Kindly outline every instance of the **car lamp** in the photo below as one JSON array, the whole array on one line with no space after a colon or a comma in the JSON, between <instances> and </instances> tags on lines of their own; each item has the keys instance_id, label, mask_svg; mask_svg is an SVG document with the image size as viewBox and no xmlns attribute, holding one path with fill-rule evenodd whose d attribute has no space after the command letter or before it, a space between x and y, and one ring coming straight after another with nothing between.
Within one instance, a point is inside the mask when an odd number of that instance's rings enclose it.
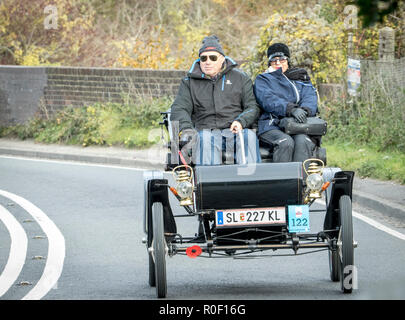
<instances>
[{"instance_id":1,"label":"car lamp","mask_svg":"<svg viewBox=\"0 0 405 320\"><path fill-rule=\"evenodd\" d=\"M190 166L186 165L181 165L174 168L172 172L177 185L176 188L177 193L180 198L179 200L181 206L186 206L193 205L193 170Z\"/></svg>"},{"instance_id":2,"label":"car lamp","mask_svg":"<svg viewBox=\"0 0 405 320\"><path fill-rule=\"evenodd\" d=\"M307 203L315 200L316 199L321 198L321 192L324 190L322 189L324 182L322 175L322 171L324 167L324 162L319 159L308 159L303 162L303 169L307 175L306 182L306 187L307 189L305 198L303 203ZM308 169L306 164L309 162Z\"/></svg>"},{"instance_id":3,"label":"car lamp","mask_svg":"<svg viewBox=\"0 0 405 320\"><path fill-rule=\"evenodd\" d=\"M320 190L322 187L323 183L323 179L321 175L317 173L313 173L308 176L306 180L306 183L309 189L314 190Z\"/></svg>"}]
</instances>

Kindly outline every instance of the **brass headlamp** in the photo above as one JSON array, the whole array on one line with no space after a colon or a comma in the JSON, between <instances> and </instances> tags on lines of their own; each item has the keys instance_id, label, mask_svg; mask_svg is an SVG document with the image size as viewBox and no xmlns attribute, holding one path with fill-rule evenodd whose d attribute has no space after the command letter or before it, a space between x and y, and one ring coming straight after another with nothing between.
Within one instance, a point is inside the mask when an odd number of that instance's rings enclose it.
<instances>
[{"instance_id":1,"label":"brass headlamp","mask_svg":"<svg viewBox=\"0 0 405 320\"><path fill-rule=\"evenodd\" d=\"M177 193L180 198L180 205L183 206L193 205L193 170L190 166L186 165L182 165L175 167L172 171L175 180L177 184L176 189Z\"/></svg>"},{"instance_id":2,"label":"brass headlamp","mask_svg":"<svg viewBox=\"0 0 405 320\"><path fill-rule=\"evenodd\" d=\"M303 169L307 175L306 182L306 187L307 189L305 198L303 203L307 203L316 199L321 198L321 193L324 182L323 175L324 164L323 160L311 158L304 161L303 164ZM306 168L306 164L309 162L308 168Z\"/></svg>"}]
</instances>

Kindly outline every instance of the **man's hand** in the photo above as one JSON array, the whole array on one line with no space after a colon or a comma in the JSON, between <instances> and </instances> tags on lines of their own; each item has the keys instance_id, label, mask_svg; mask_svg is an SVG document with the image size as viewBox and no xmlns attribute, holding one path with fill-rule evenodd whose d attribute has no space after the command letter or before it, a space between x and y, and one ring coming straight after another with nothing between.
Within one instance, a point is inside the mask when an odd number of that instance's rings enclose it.
<instances>
[{"instance_id":1,"label":"man's hand","mask_svg":"<svg viewBox=\"0 0 405 320\"><path fill-rule=\"evenodd\" d=\"M189 128L182 130L179 135L179 144L180 148L192 141L195 136L197 133L194 129L190 128Z\"/></svg>"},{"instance_id":2,"label":"man's hand","mask_svg":"<svg viewBox=\"0 0 405 320\"><path fill-rule=\"evenodd\" d=\"M236 134L237 133L241 130L243 130L243 128L240 122L238 121L233 121L232 125L231 123L230 129L232 132Z\"/></svg>"}]
</instances>

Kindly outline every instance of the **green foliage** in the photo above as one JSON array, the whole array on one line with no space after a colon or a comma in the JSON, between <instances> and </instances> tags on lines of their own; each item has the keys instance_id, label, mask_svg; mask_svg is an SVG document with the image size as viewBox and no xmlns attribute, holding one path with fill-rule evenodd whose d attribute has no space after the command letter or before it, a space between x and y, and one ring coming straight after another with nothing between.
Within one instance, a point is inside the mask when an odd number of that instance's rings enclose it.
<instances>
[{"instance_id":1,"label":"green foliage","mask_svg":"<svg viewBox=\"0 0 405 320\"><path fill-rule=\"evenodd\" d=\"M378 152L396 150L405 153L405 111L403 107L405 104L405 90L398 88L398 94L395 100L391 98L388 90L382 85L374 87L372 96L355 99L351 102L343 101L337 101L326 103L321 107L321 114L328 122L328 130L327 139L337 142L359 144L374 146Z\"/></svg>"},{"instance_id":2,"label":"green foliage","mask_svg":"<svg viewBox=\"0 0 405 320\"><path fill-rule=\"evenodd\" d=\"M249 0L209 0L205 1L187 0L180 1L176 0L158 0L153 2L137 1L132 8L115 0L108 0L108 4L116 3L115 9L119 17L124 11L128 18L136 26L138 31L135 35L129 31L127 36L113 42L119 54L113 66L124 67L162 69L180 69L187 70L192 62L197 58L202 39L207 35L214 34L218 36L226 54L235 59L246 59L246 52L251 49L252 35L256 36L257 30L265 16L276 7L264 0L253 1ZM98 10L105 10L105 7L97 6ZM91 0L96 4L101 2L98 0ZM143 19L147 14L149 21Z\"/></svg>"},{"instance_id":3,"label":"green foliage","mask_svg":"<svg viewBox=\"0 0 405 320\"><path fill-rule=\"evenodd\" d=\"M327 154L328 166L335 167L339 167L345 170L351 170L355 171L357 176L364 178L367 177L376 179L397 181L402 184L405 184L405 153L395 150L382 152L377 150L369 145L363 145L359 143L347 142L341 142L326 140L322 144L327 150Z\"/></svg>"},{"instance_id":4,"label":"green foliage","mask_svg":"<svg viewBox=\"0 0 405 320\"><path fill-rule=\"evenodd\" d=\"M358 15L362 17L363 24L367 27L376 23L377 22L383 22L384 17L395 11L399 7L400 0L354 0L355 4L360 8Z\"/></svg>"},{"instance_id":5,"label":"green foliage","mask_svg":"<svg viewBox=\"0 0 405 320\"><path fill-rule=\"evenodd\" d=\"M53 0L52 2L45 0L28 1L24 0L2 0L0 4L0 63L21 65L66 64L73 64L79 60L83 59L83 50L93 31L94 12L87 2L82 0ZM52 27L46 26L47 23L51 23Z\"/></svg>"},{"instance_id":6,"label":"green foliage","mask_svg":"<svg viewBox=\"0 0 405 320\"><path fill-rule=\"evenodd\" d=\"M157 142L156 138L150 135L150 131L157 127L161 117L160 112L167 110L173 99L166 97L157 99L147 98L139 98L136 102L132 102L128 104L108 103L103 104L99 103L86 107L76 108L69 107L64 109L48 120L37 118L33 119L25 125L18 125L0 129L0 136L15 137L22 139L32 138L39 142L50 143L79 144L83 146L94 145L123 145L127 147L147 147L152 145Z\"/></svg>"},{"instance_id":7,"label":"green foliage","mask_svg":"<svg viewBox=\"0 0 405 320\"><path fill-rule=\"evenodd\" d=\"M52 0L1 0L0 5L0 63L23 65L55 65L121 67L187 70L195 58L204 36L215 33L220 39L226 54L238 61L244 61L250 56L254 56L252 62L257 63L251 69L256 72L264 70L262 63L263 54L262 45L266 47L273 41L285 41L292 46L297 64L307 67L313 72L316 82L329 82L337 80L341 72L341 50L345 51L347 37L342 38L342 26L345 18L344 7L350 1L328 0L289 0L281 3L265 0L153 0ZM364 57L375 58L378 39L377 28L363 28L360 24L354 31L356 53ZM398 1L398 8L381 20L381 24L386 25L387 20L396 29L397 47L397 56L405 54L402 39L404 27L404 4ZM46 29L43 22L53 15L44 11L47 6L57 7L57 29ZM354 1L362 10L376 0ZM384 13L376 5L368 9ZM253 53L258 48L259 53Z\"/></svg>"},{"instance_id":8,"label":"green foliage","mask_svg":"<svg viewBox=\"0 0 405 320\"><path fill-rule=\"evenodd\" d=\"M249 58L250 62L247 66L253 76L257 75L267 69L267 50L268 46L279 41L289 46L291 54L291 65L303 67L307 68L310 72L314 83L333 83L340 82L344 74L346 65L346 37L343 22L336 19L336 15L327 10L321 11L322 6L315 6L315 8L309 8L304 12L300 11L293 13L285 13L275 12L268 20L260 32L260 39L256 47L256 53Z\"/></svg>"},{"instance_id":9,"label":"green foliage","mask_svg":"<svg viewBox=\"0 0 405 320\"><path fill-rule=\"evenodd\" d=\"M268 68L267 59L267 49L272 43L281 42L289 46L291 54L291 65L305 68L309 71L314 84L327 83L341 83L346 77L347 62L348 32L353 33L353 54L364 59L378 59L379 31L382 27L392 27L396 32L396 49L395 56L398 58L403 55L404 20L400 18L404 15L403 10L384 18L382 22L366 29L359 20L357 29L350 29L347 21L348 15L344 13L344 3L336 0L325 0L312 7L307 6L304 10L274 11L260 30L260 37L253 52L248 58L248 62L244 66L254 78Z\"/></svg>"}]
</instances>

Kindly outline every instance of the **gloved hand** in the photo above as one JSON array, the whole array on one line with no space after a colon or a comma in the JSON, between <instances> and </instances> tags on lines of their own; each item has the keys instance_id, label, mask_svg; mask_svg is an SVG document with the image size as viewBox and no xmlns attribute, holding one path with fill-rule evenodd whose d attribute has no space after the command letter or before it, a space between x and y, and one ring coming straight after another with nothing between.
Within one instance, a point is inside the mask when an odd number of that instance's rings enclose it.
<instances>
[{"instance_id":1,"label":"gloved hand","mask_svg":"<svg viewBox=\"0 0 405 320\"><path fill-rule=\"evenodd\" d=\"M307 115L306 111L300 108L294 108L293 110L292 108L291 114L295 119L297 122L301 123L305 123L307 119Z\"/></svg>"}]
</instances>

